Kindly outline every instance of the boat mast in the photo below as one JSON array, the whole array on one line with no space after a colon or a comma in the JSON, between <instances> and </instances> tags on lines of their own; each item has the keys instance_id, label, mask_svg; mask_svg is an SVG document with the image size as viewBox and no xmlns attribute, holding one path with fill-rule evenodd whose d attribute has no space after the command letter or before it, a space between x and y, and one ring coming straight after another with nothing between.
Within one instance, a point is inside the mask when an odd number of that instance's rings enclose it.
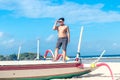
<instances>
[{"instance_id":1,"label":"boat mast","mask_svg":"<svg viewBox=\"0 0 120 80\"><path fill-rule=\"evenodd\" d=\"M40 40L38 38L37 43L37 55L36 59L39 60L39 56L40 54L39 50L40 46Z\"/></svg>"},{"instance_id":2,"label":"boat mast","mask_svg":"<svg viewBox=\"0 0 120 80\"><path fill-rule=\"evenodd\" d=\"M78 48L76 58L80 58L80 62L82 63L80 56L81 43L82 39L83 27L82 25L81 30L79 40L78 44Z\"/></svg>"},{"instance_id":3,"label":"boat mast","mask_svg":"<svg viewBox=\"0 0 120 80\"><path fill-rule=\"evenodd\" d=\"M20 59L21 47L20 45L18 51L17 60L19 60Z\"/></svg>"}]
</instances>

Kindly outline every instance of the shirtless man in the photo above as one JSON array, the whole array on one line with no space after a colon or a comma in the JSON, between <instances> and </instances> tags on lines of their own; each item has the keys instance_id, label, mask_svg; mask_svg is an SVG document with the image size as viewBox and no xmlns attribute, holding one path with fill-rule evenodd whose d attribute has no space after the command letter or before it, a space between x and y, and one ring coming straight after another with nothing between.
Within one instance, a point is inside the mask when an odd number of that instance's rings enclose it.
<instances>
[{"instance_id":1,"label":"shirtless man","mask_svg":"<svg viewBox=\"0 0 120 80\"><path fill-rule=\"evenodd\" d=\"M62 45L62 49L63 55L62 53L63 57L63 61L66 61L66 50L68 42L70 42L70 34L69 27L64 24L64 18L59 18L55 23L53 27L53 30L57 30L58 32L58 38L55 51L54 61L56 61L58 53L59 50ZM58 24L59 22L59 26Z\"/></svg>"}]
</instances>

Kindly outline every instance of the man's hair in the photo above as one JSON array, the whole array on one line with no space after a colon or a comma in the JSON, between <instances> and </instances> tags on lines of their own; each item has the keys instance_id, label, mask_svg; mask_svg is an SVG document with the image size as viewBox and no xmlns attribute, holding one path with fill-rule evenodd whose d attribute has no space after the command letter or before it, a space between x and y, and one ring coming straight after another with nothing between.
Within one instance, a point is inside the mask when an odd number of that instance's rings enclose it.
<instances>
[{"instance_id":1,"label":"man's hair","mask_svg":"<svg viewBox=\"0 0 120 80\"><path fill-rule=\"evenodd\" d=\"M65 20L62 16L61 18L57 19L60 20L64 21Z\"/></svg>"}]
</instances>

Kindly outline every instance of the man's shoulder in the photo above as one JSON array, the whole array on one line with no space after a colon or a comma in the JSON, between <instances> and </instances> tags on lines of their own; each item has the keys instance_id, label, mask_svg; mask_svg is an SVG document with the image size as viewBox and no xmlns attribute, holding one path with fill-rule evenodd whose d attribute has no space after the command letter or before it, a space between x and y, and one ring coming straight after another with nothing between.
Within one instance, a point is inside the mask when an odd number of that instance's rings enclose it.
<instances>
[{"instance_id":1,"label":"man's shoulder","mask_svg":"<svg viewBox=\"0 0 120 80\"><path fill-rule=\"evenodd\" d=\"M66 25L64 26L67 28L70 26Z\"/></svg>"}]
</instances>

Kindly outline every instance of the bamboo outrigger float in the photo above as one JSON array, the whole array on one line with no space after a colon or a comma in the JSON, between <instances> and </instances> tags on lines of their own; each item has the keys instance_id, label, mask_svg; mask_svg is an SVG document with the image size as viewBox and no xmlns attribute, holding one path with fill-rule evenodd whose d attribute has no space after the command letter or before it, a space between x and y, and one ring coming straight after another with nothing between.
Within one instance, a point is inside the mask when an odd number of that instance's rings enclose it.
<instances>
[{"instance_id":1,"label":"bamboo outrigger float","mask_svg":"<svg viewBox=\"0 0 120 80\"><path fill-rule=\"evenodd\" d=\"M54 62L51 60L42 60L26 61L21 61L19 60L20 54L20 49L18 52L18 61L0 61L0 80L46 80L60 78L70 78L74 76L79 76L85 74L86 74L92 71L98 67L100 66L97 66L96 62L93 64L92 65L88 64L88 66L87 66L81 62L80 57L79 59L80 53L80 47L82 35L83 30L83 26L81 29L81 30L79 42L78 47L78 51L75 61L65 61L67 62L59 61ZM46 58L48 53L51 53L54 58L54 54L49 50L47 50L45 55L44 57ZM37 54L39 55L39 50L37 50L38 53ZM38 45L37 45L38 47L40 46ZM21 48L22 47L18 48L21 49ZM36 58L39 59L39 57ZM59 56L58 60L60 58ZM103 52L102 55L104 54Z\"/></svg>"}]
</instances>

